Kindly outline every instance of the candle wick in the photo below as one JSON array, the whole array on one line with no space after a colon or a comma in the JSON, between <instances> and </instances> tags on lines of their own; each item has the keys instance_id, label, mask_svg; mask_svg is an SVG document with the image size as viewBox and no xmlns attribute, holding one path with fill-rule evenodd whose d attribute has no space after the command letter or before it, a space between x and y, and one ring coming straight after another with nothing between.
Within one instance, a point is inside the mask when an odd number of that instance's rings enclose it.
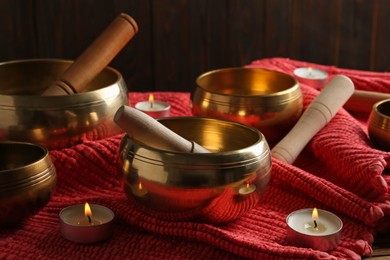
<instances>
[{"instance_id":1,"label":"candle wick","mask_svg":"<svg viewBox=\"0 0 390 260\"><path fill-rule=\"evenodd\" d=\"M153 108L153 102L150 102L150 108Z\"/></svg>"},{"instance_id":2,"label":"candle wick","mask_svg":"<svg viewBox=\"0 0 390 260\"><path fill-rule=\"evenodd\" d=\"M314 222L314 228L317 228L317 223L315 219Z\"/></svg>"},{"instance_id":3,"label":"candle wick","mask_svg":"<svg viewBox=\"0 0 390 260\"><path fill-rule=\"evenodd\" d=\"M91 225L92 222L91 217L89 216L87 216L88 220Z\"/></svg>"}]
</instances>

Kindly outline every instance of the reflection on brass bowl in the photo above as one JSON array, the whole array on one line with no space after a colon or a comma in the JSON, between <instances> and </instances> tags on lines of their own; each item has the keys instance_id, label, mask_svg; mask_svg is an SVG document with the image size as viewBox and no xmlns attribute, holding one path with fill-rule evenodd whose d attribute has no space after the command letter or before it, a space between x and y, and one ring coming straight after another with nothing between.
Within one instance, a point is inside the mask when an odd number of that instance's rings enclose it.
<instances>
[{"instance_id":1,"label":"reflection on brass bowl","mask_svg":"<svg viewBox=\"0 0 390 260\"><path fill-rule=\"evenodd\" d=\"M204 116L218 118L223 118L246 124L254 127L262 132L270 144L278 141L286 135L299 118L302 112L303 106L303 101L300 86L294 77L280 72L262 69L250 68L226 68L207 72L199 76L196 81L196 86L192 98L193 114L197 116Z\"/></svg>"},{"instance_id":2,"label":"reflection on brass bowl","mask_svg":"<svg viewBox=\"0 0 390 260\"><path fill-rule=\"evenodd\" d=\"M51 160L47 148L29 143L17 142L0 142L0 225L17 224L39 211L47 204L50 199L56 183L56 170Z\"/></svg>"},{"instance_id":3,"label":"reflection on brass bowl","mask_svg":"<svg viewBox=\"0 0 390 260\"><path fill-rule=\"evenodd\" d=\"M126 135L120 143L118 165L119 173L123 176L124 190L128 198L149 214L159 218L165 218L179 220L196 218L208 222L225 222L236 218L255 206L268 183L271 175L271 154L267 143L263 135L256 129L240 123L225 120L200 117L175 117L159 119L159 122L185 138L196 142L213 152L199 154L174 152L155 149L140 143Z\"/></svg>"},{"instance_id":4,"label":"reflection on brass bowl","mask_svg":"<svg viewBox=\"0 0 390 260\"><path fill-rule=\"evenodd\" d=\"M88 86L86 92L67 96L40 96L43 91L70 65L71 61L48 59L40 59L36 60L23 60L0 63L0 140L7 140L37 143L51 149L67 147L78 143L82 140L98 140L121 132L112 119L115 112L120 106L128 104L127 87L120 73L112 68L106 67Z\"/></svg>"},{"instance_id":5,"label":"reflection on brass bowl","mask_svg":"<svg viewBox=\"0 0 390 260\"><path fill-rule=\"evenodd\" d=\"M368 130L369 136L373 144L378 148L385 151L390 151L390 99L380 101L374 104L373 108L370 115L368 122Z\"/></svg>"}]
</instances>

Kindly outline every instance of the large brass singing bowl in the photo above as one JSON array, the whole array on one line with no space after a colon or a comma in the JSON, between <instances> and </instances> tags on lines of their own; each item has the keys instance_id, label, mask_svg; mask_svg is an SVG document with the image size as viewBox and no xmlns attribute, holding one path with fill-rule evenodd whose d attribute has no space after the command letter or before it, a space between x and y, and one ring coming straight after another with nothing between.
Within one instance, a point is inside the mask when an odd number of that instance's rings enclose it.
<instances>
[{"instance_id":1,"label":"large brass singing bowl","mask_svg":"<svg viewBox=\"0 0 390 260\"><path fill-rule=\"evenodd\" d=\"M255 206L268 183L271 175L271 157L269 147L264 137L257 129L235 122L225 120L200 117L176 117L158 119L161 123L188 140L193 140L213 153L193 154L159 150L140 143L125 135L120 145L118 163L119 171L122 175L125 194L144 211L159 218L165 218L178 220L196 218L214 223L229 221L241 215Z\"/></svg>"},{"instance_id":2,"label":"large brass singing bowl","mask_svg":"<svg viewBox=\"0 0 390 260\"><path fill-rule=\"evenodd\" d=\"M39 144L51 149L67 147L78 143L83 140L98 140L119 133L119 129L112 119L115 112L120 106L128 104L127 87L120 73L114 69L107 67L89 84L85 92L67 96L41 96L42 92L70 65L72 61L46 59L38 60L23 60L0 63L0 140L6 140L30 142Z\"/></svg>"},{"instance_id":3,"label":"large brass singing bowl","mask_svg":"<svg viewBox=\"0 0 390 260\"><path fill-rule=\"evenodd\" d=\"M199 76L196 81L196 87L192 96L192 108L194 116L204 116L218 118L223 118L246 124L254 127L258 129L263 133L270 144L278 141L286 135L299 118L302 112L303 106L303 100L300 87L296 79L288 74L264 69L248 68L226 68L207 72Z\"/></svg>"},{"instance_id":4,"label":"large brass singing bowl","mask_svg":"<svg viewBox=\"0 0 390 260\"><path fill-rule=\"evenodd\" d=\"M47 149L41 146L29 143L15 142L0 142L0 225L17 224L39 211L47 204L50 199L56 183L56 170L51 160Z\"/></svg>"},{"instance_id":5,"label":"large brass singing bowl","mask_svg":"<svg viewBox=\"0 0 390 260\"><path fill-rule=\"evenodd\" d=\"M386 99L375 103L369 117L368 122L368 133L371 140L374 145L378 148L385 151L390 151L390 99Z\"/></svg>"}]
</instances>

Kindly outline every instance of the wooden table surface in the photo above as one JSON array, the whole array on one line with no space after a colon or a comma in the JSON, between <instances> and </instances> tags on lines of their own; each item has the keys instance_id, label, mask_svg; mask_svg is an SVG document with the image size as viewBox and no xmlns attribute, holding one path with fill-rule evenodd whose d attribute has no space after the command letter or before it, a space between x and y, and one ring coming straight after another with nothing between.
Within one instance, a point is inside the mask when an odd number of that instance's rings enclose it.
<instances>
[{"instance_id":1,"label":"wooden table surface","mask_svg":"<svg viewBox=\"0 0 390 260\"><path fill-rule=\"evenodd\" d=\"M373 254L369 257L363 259L376 260L386 260L390 259L390 233L386 233L388 234L383 234L376 237L373 246Z\"/></svg>"}]
</instances>

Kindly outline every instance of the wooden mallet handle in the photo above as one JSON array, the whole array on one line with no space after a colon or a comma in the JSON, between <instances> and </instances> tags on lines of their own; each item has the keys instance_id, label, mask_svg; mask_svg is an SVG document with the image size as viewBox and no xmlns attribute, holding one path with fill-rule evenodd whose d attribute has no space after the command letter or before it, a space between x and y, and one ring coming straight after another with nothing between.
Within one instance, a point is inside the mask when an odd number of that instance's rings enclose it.
<instances>
[{"instance_id":1,"label":"wooden mallet handle","mask_svg":"<svg viewBox=\"0 0 390 260\"><path fill-rule=\"evenodd\" d=\"M209 153L209 151L203 147L192 141L187 140L166 127L156 120L148 115L138 110L128 106L121 106L117 111L114 117L114 122L128 134L132 138L151 147L171 151L198 153Z\"/></svg>"},{"instance_id":2,"label":"wooden mallet handle","mask_svg":"<svg viewBox=\"0 0 390 260\"><path fill-rule=\"evenodd\" d=\"M119 52L134 36L138 31L138 27L133 18L126 14L123 13L118 16L114 20L98 37L75 61L51 86L44 91L42 95L46 96L61 95L65 95L83 92L86 85L92 81L111 61Z\"/></svg>"},{"instance_id":3,"label":"wooden mallet handle","mask_svg":"<svg viewBox=\"0 0 390 260\"><path fill-rule=\"evenodd\" d=\"M317 132L321 130L334 116L338 111L352 95L354 91L354 84L348 77L341 75L336 75L306 109L296 124L284 138L278 143L275 146L272 150L272 156L286 163L292 164L307 144Z\"/></svg>"},{"instance_id":4,"label":"wooden mallet handle","mask_svg":"<svg viewBox=\"0 0 390 260\"><path fill-rule=\"evenodd\" d=\"M344 108L349 111L352 112L369 113L373 110L373 105L381 100L390 99L390 93L384 93L372 91L360 90L355 90L353 94L349 100L345 103Z\"/></svg>"}]
</instances>

